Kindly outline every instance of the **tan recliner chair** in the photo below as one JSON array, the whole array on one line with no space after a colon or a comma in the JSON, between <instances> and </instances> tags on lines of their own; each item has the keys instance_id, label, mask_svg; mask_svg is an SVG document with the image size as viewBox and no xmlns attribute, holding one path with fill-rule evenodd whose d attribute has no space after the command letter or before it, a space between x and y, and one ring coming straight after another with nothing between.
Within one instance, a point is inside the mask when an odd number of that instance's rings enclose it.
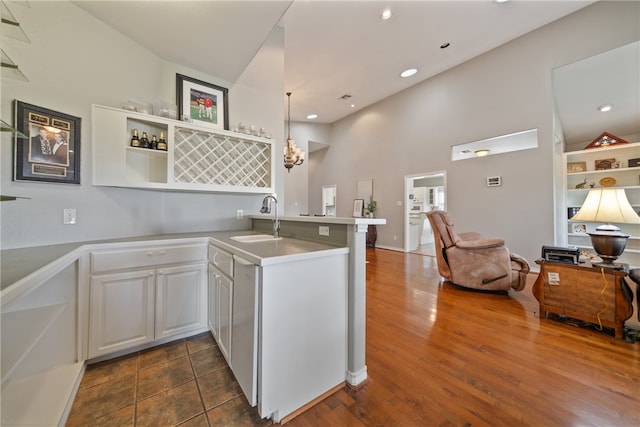
<instances>
[{"instance_id":1,"label":"tan recliner chair","mask_svg":"<svg viewBox=\"0 0 640 427\"><path fill-rule=\"evenodd\" d=\"M507 291L511 288L519 292L525 288L527 274L530 270L528 263L525 259L509 251L505 246L503 240L498 238L484 238L481 234L474 232L457 234L451 217L444 211L431 211L426 214L432 226L435 239L437 264L440 275L456 285L479 290L492 291Z\"/></svg>"}]
</instances>

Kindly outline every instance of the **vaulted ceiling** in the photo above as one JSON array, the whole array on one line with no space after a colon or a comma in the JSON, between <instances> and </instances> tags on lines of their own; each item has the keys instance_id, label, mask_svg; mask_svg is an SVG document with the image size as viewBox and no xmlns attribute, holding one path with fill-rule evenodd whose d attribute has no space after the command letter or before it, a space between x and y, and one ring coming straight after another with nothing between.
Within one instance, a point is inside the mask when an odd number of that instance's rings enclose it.
<instances>
[{"instance_id":1,"label":"vaulted ceiling","mask_svg":"<svg viewBox=\"0 0 640 427\"><path fill-rule=\"evenodd\" d=\"M275 25L283 25L285 32L285 90L292 92L292 121L304 121L307 114L318 114L317 123L331 123L369 105L588 5L593 1L510 1L502 4L492 0L458 1L327 1L323 0L269 1L213 1L80 1L75 4L165 59L235 83ZM418 68L418 73L409 78L400 78L398 73L408 68ZM388 7L393 15L389 20L381 20L382 10ZM444 49L440 48L445 42L450 46Z\"/></svg>"}]
</instances>

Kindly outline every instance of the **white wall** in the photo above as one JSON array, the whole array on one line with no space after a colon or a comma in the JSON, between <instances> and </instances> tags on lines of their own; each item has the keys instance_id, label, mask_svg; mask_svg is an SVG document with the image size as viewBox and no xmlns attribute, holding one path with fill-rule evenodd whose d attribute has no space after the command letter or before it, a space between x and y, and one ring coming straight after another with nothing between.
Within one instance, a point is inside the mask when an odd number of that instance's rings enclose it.
<instances>
[{"instance_id":1,"label":"white wall","mask_svg":"<svg viewBox=\"0 0 640 427\"><path fill-rule=\"evenodd\" d=\"M375 215L387 219L387 224L378 228L377 246L403 249L403 207L396 204L403 200L404 176L431 171L447 170L447 205L459 231L479 231L486 235L503 237L511 250L527 258L531 263L540 256L541 245L554 243L554 169L552 68L637 40L640 15L638 2L599 2L430 79L333 124L329 149L325 150L311 182L310 195L319 194L321 185L338 184L338 216L350 216L357 178L373 177L378 210ZM536 127L539 132L539 148L455 162L450 161L450 145L497 136ZM490 188L485 185L486 176L502 176L503 186Z\"/></svg>"},{"instance_id":2,"label":"white wall","mask_svg":"<svg viewBox=\"0 0 640 427\"><path fill-rule=\"evenodd\" d=\"M14 6L12 11L30 38L30 45L3 37L3 48L27 75L29 83L2 77L0 113L5 121L13 123L12 103L15 99L82 118L81 137L81 186L73 185L12 181L12 138L4 132L0 149L0 194L24 196L31 199L0 203L0 242L3 249L59 243L160 233L245 228L249 225L248 220L235 220L236 209L243 209L246 214L258 213L262 196L160 192L91 186L91 103L117 107L127 99L149 102L161 99L175 101L175 74L180 73L229 88L230 124L242 121L269 129L277 143L275 152L282 152L283 124L284 61L282 29L276 29L237 82L233 83L167 62L104 24L70 2L55 2L30 2L30 7ZM62 225L63 208L77 208L78 225ZM279 193L284 193L282 168L276 168L276 188Z\"/></svg>"},{"instance_id":3,"label":"white wall","mask_svg":"<svg viewBox=\"0 0 640 427\"><path fill-rule=\"evenodd\" d=\"M288 215L308 214L313 215L322 213L322 194L321 187L328 184L322 184L318 187L312 184L317 164L317 157L321 152L309 152L310 142L325 144L329 144L330 134L330 126L326 124L309 123L299 122L291 122L291 136L295 141L297 146L305 151L305 161L302 165L293 167L290 173L285 173L284 179L285 185L285 193L287 198L285 212ZM318 192L309 191L316 188Z\"/></svg>"}]
</instances>

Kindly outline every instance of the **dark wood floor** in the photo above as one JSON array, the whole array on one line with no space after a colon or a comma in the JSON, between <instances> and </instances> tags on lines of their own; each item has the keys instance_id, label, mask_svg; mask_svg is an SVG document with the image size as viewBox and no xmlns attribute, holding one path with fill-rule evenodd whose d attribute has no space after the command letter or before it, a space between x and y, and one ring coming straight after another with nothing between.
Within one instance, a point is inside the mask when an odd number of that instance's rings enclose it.
<instances>
[{"instance_id":1,"label":"dark wood floor","mask_svg":"<svg viewBox=\"0 0 640 427\"><path fill-rule=\"evenodd\" d=\"M535 276L531 275L527 288L521 292L509 292L508 296L475 293L440 284L434 257L376 249L367 251L367 364L370 381L357 393L341 391L292 420L289 427L321 426L640 426L640 343L628 343L614 339L610 331L598 331L591 327L576 326L556 320L541 320L538 315L538 305L530 290Z\"/></svg>"}]
</instances>

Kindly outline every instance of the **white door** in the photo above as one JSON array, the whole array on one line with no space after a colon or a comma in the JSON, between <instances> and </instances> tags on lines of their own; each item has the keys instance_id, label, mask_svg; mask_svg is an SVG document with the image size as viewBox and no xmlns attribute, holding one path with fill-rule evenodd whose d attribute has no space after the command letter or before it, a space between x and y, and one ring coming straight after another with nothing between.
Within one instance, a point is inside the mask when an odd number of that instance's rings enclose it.
<instances>
[{"instance_id":1,"label":"white door","mask_svg":"<svg viewBox=\"0 0 640 427\"><path fill-rule=\"evenodd\" d=\"M404 251L406 252L418 250L421 254L429 254L433 245L430 228L426 214L429 210L437 209L446 210L446 171L439 171L407 176L404 177L405 183L405 204ZM413 202L416 195L423 198L420 205ZM425 253L425 248L429 249Z\"/></svg>"},{"instance_id":2,"label":"white door","mask_svg":"<svg viewBox=\"0 0 640 427\"><path fill-rule=\"evenodd\" d=\"M138 271L91 277L89 353L90 358L137 346L154 340L155 270Z\"/></svg>"},{"instance_id":3,"label":"white door","mask_svg":"<svg viewBox=\"0 0 640 427\"><path fill-rule=\"evenodd\" d=\"M206 263L196 264L158 269L157 275L156 308L156 339L172 336L206 327Z\"/></svg>"}]
</instances>

